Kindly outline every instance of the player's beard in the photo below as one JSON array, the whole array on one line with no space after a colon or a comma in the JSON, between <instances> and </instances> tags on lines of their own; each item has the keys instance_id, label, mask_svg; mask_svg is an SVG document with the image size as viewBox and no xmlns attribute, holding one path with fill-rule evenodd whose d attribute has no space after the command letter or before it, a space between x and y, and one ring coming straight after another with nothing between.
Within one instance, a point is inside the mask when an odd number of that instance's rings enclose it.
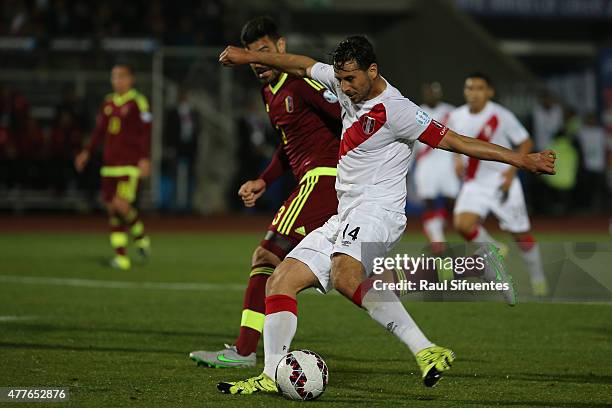
<instances>
[{"instance_id":1,"label":"player's beard","mask_svg":"<svg viewBox=\"0 0 612 408\"><path fill-rule=\"evenodd\" d=\"M274 69L266 67L260 67L258 68L253 68L254 73L262 85L267 85L272 83L276 81L279 76L280 72ZM263 74L266 76L259 76Z\"/></svg>"}]
</instances>

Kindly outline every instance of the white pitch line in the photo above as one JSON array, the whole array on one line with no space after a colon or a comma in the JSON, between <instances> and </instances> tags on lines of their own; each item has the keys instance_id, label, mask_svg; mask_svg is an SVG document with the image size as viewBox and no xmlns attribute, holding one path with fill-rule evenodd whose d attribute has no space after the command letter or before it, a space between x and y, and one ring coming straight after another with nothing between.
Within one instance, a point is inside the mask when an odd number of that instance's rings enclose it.
<instances>
[{"instance_id":1,"label":"white pitch line","mask_svg":"<svg viewBox=\"0 0 612 408\"><path fill-rule=\"evenodd\" d=\"M246 286L238 284L220 284L208 283L186 282L149 282L97 280L69 278L43 277L34 277L7 275L0 275L0 282L5 283L43 285L98 288L119 289L154 290L202 291L225 291L229 290L234 291L243 291Z\"/></svg>"},{"instance_id":2,"label":"white pitch line","mask_svg":"<svg viewBox=\"0 0 612 408\"><path fill-rule=\"evenodd\" d=\"M36 316L0 316L0 322L9 322L13 321L30 320L35 319L38 317Z\"/></svg>"}]
</instances>

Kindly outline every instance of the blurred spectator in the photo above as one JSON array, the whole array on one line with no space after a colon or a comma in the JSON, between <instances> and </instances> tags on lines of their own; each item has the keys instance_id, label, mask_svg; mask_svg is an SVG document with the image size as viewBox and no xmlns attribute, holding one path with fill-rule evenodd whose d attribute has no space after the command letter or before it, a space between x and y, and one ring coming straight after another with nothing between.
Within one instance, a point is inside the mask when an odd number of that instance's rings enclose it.
<instances>
[{"instance_id":1,"label":"blurred spectator","mask_svg":"<svg viewBox=\"0 0 612 408\"><path fill-rule=\"evenodd\" d=\"M538 102L534 107L532 113L532 134L535 144L535 150L541 150L552 143L554 137L561 129L564 123L563 110L561 106L556 100L554 96L547 90L543 90L538 97Z\"/></svg>"},{"instance_id":2,"label":"blurred spectator","mask_svg":"<svg viewBox=\"0 0 612 408\"><path fill-rule=\"evenodd\" d=\"M607 196L606 172L607 168L606 159L606 138L604 128L599 124L595 113L589 113L585 119L584 124L577 134L582 154L582 169L579 181L580 190L577 195L583 198L590 209L599 211L603 210Z\"/></svg>"},{"instance_id":3,"label":"blurred spectator","mask_svg":"<svg viewBox=\"0 0 612 408\"><path fill-rule=\"evenodd\" d=\"M85 108L86 104L78 97L74 84L69 84L64 87L62 91L62 98L59 104L55 108L54 125L59 120L62 115L66 112L70 113L74 122L82 129L88 128L88 114Z\"/></svg>"},{"instance_id":4,"label":"blurred spectator","mask_svg":"<svg viewBox=\"0 0 612 408\"><path fill-rule=\"evenodd\" d=\"M184 88L179 89L177 105L166 114L163 149L163 161L162 170L166 184L165 190L171 192L165 195L173 198L162 200L162 208L171 208L183 211L190 211L192 206L192 198L195 185L195 172L198 149L198 140L201 129L201 119L199 114L193 107L190 101L188 91Z\"/></svg>"},{"instance_id":5,"label":"blurred spectator","mask_svg":"<svg viewBox=\"0 0 612 408\"><path fill-rule=\"evenodd\" d=\"M48 161L49 169L49 180L55 192L59 194L64 192L69 184L76 179L76 173L73 166L73 160L77 153L81 150L83 141L83 131L72 110L68 109L61 109L55 120L50 134L49 147L49 157Z\"/></svg>"},{"instance_id":6,"label":"blurred spectator","mask_svg":"<svg viewBox=\"0 0 612 408\"><path fill-rule=\"evenodd\" d=\"M21 134L19 142L20 157L17 177L23 187L41 189L47 186L48 179L46 169L46 141L45 136L37 120L32 117L27 117L25 131Z\"/></svg>"},{"instance_id":7,"label":"blurred spectator","mask_svg":"<svg viewBox=\"0 0 612 408\"><path fill-rule=\"evenodd\" d=\"M23 178L21 174L18 161L24 136L26 132L29 113L29 107L27 102L21 93L1 83L0 84L0 184L8 188L15 187L18 182Z\"/></svg>"},{"instance_id":8,"label":"blurred spectator","mask_svg":"<svg viewBox=\"0 0 612 408\"><path fill-rule=\"evenodd\" d=\"M557 156L556 167L556 174L553 176L547 176L540 179L545 183L543 190L540 190L537 197L544 201L542 203L546 212L556 215L561 215L567 213L572 204L572 191L576 186L576 182L579 163L579 154L572 141L572 135L568 131L571 127L564 127L555 136L551 143L546 147L555 151Z\"/></svg>"},{"instance_id":9,"label":"blurred spectator","mask_svg":"<svg viewBox=\"0 0 612 408\"><path fill-rule=\"evenodd\" d=\"M225 43L224 33L227 26L223 20L224 12L224 2L219 0L173 2L169 0L156 0L149 2L142 0L123 1L103 0L96 2L88 2L84 0L39 0L35 1L5 0L0 3L0 35L23 36L35 36L45 41L53 37L78 37L82 36L101 37L153 37L164 43L179 45L220 45ZM169 27L177 34L169 36L167 34ZM143 17L143 9L147 13Z\"/></svg>"},{"instance_id":10,"label":"blurred spectator","mask_svg":"<svg viewBox=\"0 0 612 408\"><path fill-rule=\"evenodd\" d=\"M244 204L237 194L238 190L243 183L258 176L268 165L276 147L276 135L272 128L266 115L262 110L260 95L256 97L251 97L246 104L246 108L238 123L237 129L238 143L237 160L238 166L229 193L229 201L233 210L241 211L245 209ZM287 177L266 187L266 192L258 202L254 210L272 210L279 205L288 192ZM289 183L293 182L291 175Z\"/></svg>"}]
</instances>

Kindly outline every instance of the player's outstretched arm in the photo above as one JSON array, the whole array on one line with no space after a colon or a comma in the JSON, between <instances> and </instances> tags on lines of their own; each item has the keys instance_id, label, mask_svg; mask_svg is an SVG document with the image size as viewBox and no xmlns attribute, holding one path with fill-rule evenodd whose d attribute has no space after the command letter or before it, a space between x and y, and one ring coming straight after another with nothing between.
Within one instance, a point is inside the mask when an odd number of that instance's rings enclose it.
<instances>
[{"instance_id":1,"label":"player's outstretched arm","mask_svg":"<svg viewBox=\"0 0 612 408\"><path fill-rule=\"evenodd\" d=\"M280 53L255 51L245 49L233 46L229 46L219 55L219 62L225 66L230 67L252 63L256 63L276 68L287 73L302 77L310 76L310 69L317 61L309 57L300 55Z\"/></svg>"},{"instance_id":2,"label":"player's outstretched arm","mask_svg":"<svg viewBox=\"0 0 612 408\"><path fill-rule=\"evenodd\" d=\"M449 129L448 131L437 146L439 148L467 155L478 159L485 160L502 162L534 173L555 174L555 170L554 166L556 157L554 151L550 150L533 153L516 152L498 145L483 141L478 139L466 137L458 134Z\"/></svg>"}]
</instances>

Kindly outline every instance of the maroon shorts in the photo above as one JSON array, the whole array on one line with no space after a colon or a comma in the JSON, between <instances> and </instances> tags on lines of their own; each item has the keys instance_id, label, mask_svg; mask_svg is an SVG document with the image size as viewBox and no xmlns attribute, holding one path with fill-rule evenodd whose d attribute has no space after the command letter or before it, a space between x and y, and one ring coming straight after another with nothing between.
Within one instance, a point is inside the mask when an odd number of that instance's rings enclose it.
<instances>
[{"instance_id":1,"label":"maroon shorts","mask_svg":"<svg viewBox=\"0 0 612 408\"><path fill-rule=\"evenodd\" d=\"M110 203L116 196L123 199L129 203L133 203L137 194L139 181L138 177L123 176L119 177L102 177L101 182L101 189L103 201L106 203Z\"/></svg>"},{"instance_id":2,"label":"maroon shorts","mask_svg":"<svg viewBox=\"0 0 612 408\"><path fill-rule=\"evenodd\" d=\"M336 175L322 175L332 173L333 168L315 168L307 173L278 210L272 221L264 238L259 245L270 251L282 259L309 233L321 226L332 216L337 213L338 203L335 188Z\"/></svg>"}]
</instances>

